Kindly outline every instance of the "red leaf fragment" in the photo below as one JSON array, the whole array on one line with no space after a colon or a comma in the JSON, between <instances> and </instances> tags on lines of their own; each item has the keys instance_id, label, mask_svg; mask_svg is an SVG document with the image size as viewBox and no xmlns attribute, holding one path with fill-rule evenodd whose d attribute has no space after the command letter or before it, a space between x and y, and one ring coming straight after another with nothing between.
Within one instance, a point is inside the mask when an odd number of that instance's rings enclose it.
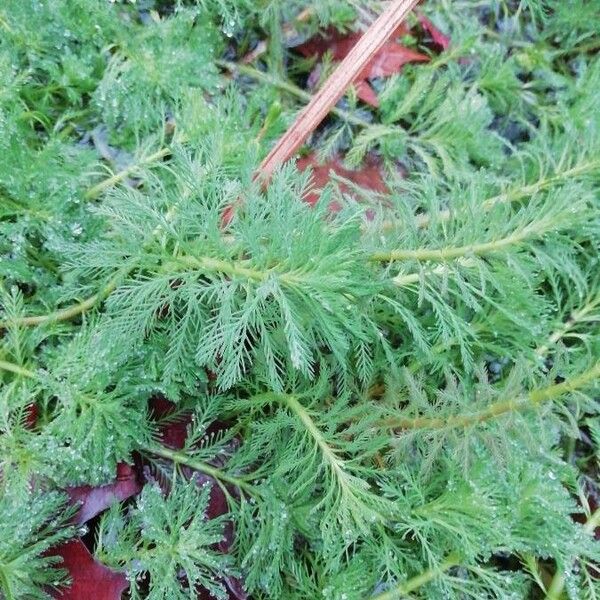
<instances>
[{"instance_id":1,"label":"red leaf fragment","mask_svg":"<svg viewBox=\"0 0 600 600\"><path fill-rule=\"evenodd\" d=\"M305 156L300 158L297 162L298 169L302 171L308 168L312 168L312 178L313 186L310 192L305 195L305 201L312 205L319 199L322 188L329 182L332 172L348 180L365 189L382 193L388 193L389 191L382 177L379 161L375 157L368 155L360 169L354 170L346 169L338 155L323 163L319 163L315 152ZM352 195L353 191L346 183L340 183L340 190L344 193ZM333 202L330 208L333 212L339 211L340 206Z\"/></svg>"},{"instance_id":2,"label":"red leaf fragment","mask_svg":"<svg viewBox=\"0 0 600 600\"><path fill-rule=\"evenodd\" d=\"M226 206L221 215L221 228L226 229L231 223L235 214L235 210L236 208L235 204L231 204Z\"/></svg>"},{"instance_id":3,"label":"red leaf fragment","mask_svg":"<svg viewBox=\"0 0 600 600\"><path fill-rule=\"evenodd\" d=\"M374 91L366 80L369 78L386 77L399 72L406 63L413 62L428 62L429 57L404 46L393 40L388 40L374 56L368 64L357 76L354 81L358 97L366 103L376 107L380 104ZM328 50L335 61L343 60L360 38L361 34L356 33L348 35L342 34L334 29L329 29L321 35L317 35L296 48L303 56L321 58ZM408 31L406 27L401 25L396 32L395 36L402 35Z\"/></svg>"},{"instance_id":4,"label":"red leaf fragment","mask_svg":"<svg viewBox=\"0 0 600 600\"><path fill-rule=\"evenodd\" d=\"M184 447L188 431L187 429L191 422L191 413L187 412L169 418L177 409L177 405L161 396L153 396L150 401L150 406L153 418L158 420L165 419L165 421L160 424L159 429L160 438L163 445L176 449L180 449Z\"/></svg>"},{"instance_id":5,"label":"red leaf fragment","mask_svg":"<svg viewBox=\"0 0 600 600\"><path fill-rule=\"evenodd\" d=\"M450 38L439 30L428 18L423 15L419 15L418 19L421 26L431 37L434 43L444 50L448 49L450 45Z\"/></svg>"},{"instance_id":6,"label":"red leaf fragment","mask_svg":"<svg viewBox=\"0 0 600 600\"><path fill-rule=\"evenodd\" d=\"M142 487L133 468L122 462L117 467L117 476L115 482L97 487L86 485L68 488L66 491L73 503L80 503L80 508L75 518L75 522L79 524L84 523L105 510L115 501L122 501L139 493Z\"/></svg>"},{"instance_id":7,"label":"red leaf fragment","mask_svg":"<svg viewBox=\"0 0 600 600\"><path fill-rule=\"evenodd\" d=\"M399 72L404 65L410 62L428 62L430 57L405 47L393 41L389 41L384 46L373 58L368 68L360 76L372 78L389 76Z\"/></svg>"},{"instance_id":8,"label":"red leaf fragment","mask_svg":"<svg viewBox=\"0 0 600 600\"><path fill-rule=\"evenodd\" d=\"M113 571L96 560L80 539L75 539L67 542L51 550L49 554L53 556L59 556L64 560L58 566L68 571L71 581L69 586L53 592L53 597L62 600L85 600L89 599L100 600L120 600L123 592L129 585L124 573Z\"/></svg>"},{"instance_id":9,"label":"red leaf fragment","mask_svg":"<svg viewBox=\"0 0 600 600\"><path fill-rule=\"evenodd\" d=\"M35 428L37 424L37 421L39 417L39 409L36 403L30 403L25 409L26 413L25 418L25 425L26 429L31 430Z\"/></svg>"},{"instance_id":10,"label":"red leaf fragment","mask_svg":"<svg viewBox=\"0 0 600 600\"><path fill-rule=\"evenodd\" d=\"M379 100L376 93L367 81L362 80L355 83L355 88L358 98L367 104L375 107L379 107Z\"/></svg>"}]
</instances>

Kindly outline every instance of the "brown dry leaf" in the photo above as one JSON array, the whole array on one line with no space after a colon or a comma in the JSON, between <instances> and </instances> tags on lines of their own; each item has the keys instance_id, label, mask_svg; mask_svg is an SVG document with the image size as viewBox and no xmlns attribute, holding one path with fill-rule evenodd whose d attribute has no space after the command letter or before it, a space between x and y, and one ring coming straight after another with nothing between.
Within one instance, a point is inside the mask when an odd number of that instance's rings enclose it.
<instances>
[{"instance_id":1,"label":"brown dry leaf","mask_svg":"<svg viewBox=\"0 0 600 600\"><path fill-rule=\"evenodd\" d=\"M354 84L359 98L369 105L376 107L380 104L376 94L367 81L368 78L385 77L398 73L405 64L412 62L428 62L429 57L404 46L393 40L388 40L363 69L359 72L354 80ZM355 33L347 35L331 29L321 35L315 36L295 49L306 57L315 57L320 58L329 52L335 61L342 61L363 35ZM406 26L401 25L395 32L394 37L407 32Z\"/></svg>"},{"instance_id":2,"label":"brown dry leaf","mask_svg":"<svg viewBox=\"0 0 600 600\"><path fill-rule=\"evenodd\" d=\"M297 162L297 167L302 171L308 168L312 169L312 186L310 192L305 196L305 200L312 205L319 199L322 188L330 181L332 172L340 177L349 181L364 189L387 194L389 191L382 177L380 161L375 157L369 154L359 169L352 170L345 167L340 156L336 156L321 164L314 152L301 158ZM340 182L339 187L342 192L352 195L354 190L344 183ZM332 202L330 209L336 213L340 207L338 203Z\"/></svg>"}]
</instances>

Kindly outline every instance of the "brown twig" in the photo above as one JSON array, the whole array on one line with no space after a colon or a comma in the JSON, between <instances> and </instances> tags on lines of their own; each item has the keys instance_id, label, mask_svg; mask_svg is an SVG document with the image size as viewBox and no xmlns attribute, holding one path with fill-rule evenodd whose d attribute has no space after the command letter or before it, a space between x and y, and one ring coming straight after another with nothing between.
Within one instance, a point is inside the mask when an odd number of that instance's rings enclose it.
<instances>
[{"instance_id":1,"label":"brown twig","mask_svg":"<svg viewBox=\"0 0 600 600\"><path fill-rule=\"evenodd\" d=\"M345 92L348 87L364 69L393 33L419 0L395 0L368 29L305 108L300 113L293 124L274 146L257 170L256 177L267 183L274 170L293 156L312 132L328 114Z\"/></svg>"}]
</instances>

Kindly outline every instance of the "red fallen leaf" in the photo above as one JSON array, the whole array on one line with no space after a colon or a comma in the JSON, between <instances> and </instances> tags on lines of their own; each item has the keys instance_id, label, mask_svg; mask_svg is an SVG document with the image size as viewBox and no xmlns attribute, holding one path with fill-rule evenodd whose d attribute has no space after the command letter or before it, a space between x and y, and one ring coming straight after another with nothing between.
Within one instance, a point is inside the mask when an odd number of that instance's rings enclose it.
<instances>
[{"instance_id":1,"label":"red fallen leaf","mask_svg":"<svg viewBox=\"0 0 600 600\"><path fill-rule=\"evenodd\" d=\"M226 229L231 223L235 214L236 206L233 204L226 206L221 215L221 228Z\"/></svg>"},{"instance_id":2,"label":"red fallen leaf","mask_svg":"<svg viewBox=\"0 0 600 600\"><path fill-rule=\"evenodd\" d=\"M62 557L63 563L58 565L68 571L71 581L69 586L53 592L53 597L59 600L85 600L89 599L100 600L120 600L123 592L129 586L124 573L113 571L96 560L80 539L74 539L50 550L49 555Z\"/></svg>"},{"instance_id":3,"label":"red fallen leaf","mask_svg":"<svg viewBox=\"0 0 600 600\"><path fill-rule=\"evenodd\" d=\"M375 107L379 107L379 101L378 97L376 93L367 81L362 80L355 83L354 85L358 98L367 104Z\"/></svg>"},{"instance_id":4,"label":"red fallen leaf","mask_svg":"<svg viewBox=\"0 0 600 600\"><path fill-rule=\"evenodd\" d=\"M450 38L439 30L428 18L423 15L419 15L418 19L421 26L431 37L434 43L440 47L444 50L448 49L450 45Z\"/></svg>"},{"instance_id":5,"label":"red fallen leaf","mask_svg":"<svg viewBox=\"0 0 600 600\"><path fill-rule=\"evenodd\" d=\"M361 169L351 170L344 167L340 158L336 156L324 163L319 163L315 153L300 158L297 162L298 169L302 171L308 168L312 168L312 177L313 187L304 199L312 206L319 198L321 189L329 182L332 172L366 189L378 192L385 193L389 191L382 177L378 161L368 154ZM353 190L346 183L340 183L340 188L343 193L353 194ZM333 212L337 212L340 207L336 202L329 207Z\"/></svg>"},{"instance_id":6,"label":"red fallen leaf","mask_svg":"<svg viewBox=\"0 0 600 600\"><path fill-rule=\"evenodd\" d=\"M159 431L161 443L175 449L180 449L184 447L187 434L187 428L191 421L191 413L183 413L177 417L167 420L160 424ZM177 408L175 404L161 396L155 396L150 399L150 408L154 419L166 419L175 412Z\"/></svg>"},{"instance_id":7,"label":"red fallen leaf","mask_svg":"<svg viewBox=\"0 0 600 600\"><path fill-rule=\"evenodd\" d=\"M133 468L123 462L117 466L117 476L115 482L106 485L94 487L88 485L73 487L66 490L72 502L80 504L80 508L75 518L75 522L79 524L84 523L105 510L115 501L122 501L139 493L142 487Z\"/></svg>"},{"instance_id":8,"label":"red fallen leaf","mask_svg":"<svg viewBox=\"0 0 600 600\"><path fill-rule=\"evenodd\" d=\"M36 403L31 403L26 407L25 426L28 429L34 429L37 423L39 416L39 409Z\"/></svg>"},{"instance_id":9,"label":"red fallen leaf","mask_svg":"<svg viewBox=\"0 0 600 600\"><path fill-rule=\"evenodd\" d=\"M369 78L386 77L399 72L406 63L413 62L425 62L429 60L428 56L405 47L393 40L388 40L374 56L367 66L356 76L355 85L358 97L366 103L376 107L379 106L379 101L374 91L366 80ZM316 36L295 48L304 56L321 58L328 50L331 54L333 59L337 61L343 60L362 35L356 33L348 35L342 34L334 29L330 29L321 35ZM407 32L406 27L400 27L396 36Z\"/></svg>"}]
</instances>

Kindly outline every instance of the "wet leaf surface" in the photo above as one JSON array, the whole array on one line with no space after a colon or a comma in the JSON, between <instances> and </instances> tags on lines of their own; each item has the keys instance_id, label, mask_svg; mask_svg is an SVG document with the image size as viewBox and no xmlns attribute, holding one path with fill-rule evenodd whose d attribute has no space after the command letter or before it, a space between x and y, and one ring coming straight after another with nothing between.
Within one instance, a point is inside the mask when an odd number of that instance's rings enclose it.
<instances>
[{"instance_id":1,"label":"wet leaf surface","mask_svg":"<svg viewBox=\"0 0 600 600\"><path fill-rule=\"evenodd\" d=\"M49 554L63 558L59 566L67 570L71 581L70 585L54 592L52 596L58 600L81 600L85 599L104 600L120 600L122 594L128 586L127 579L123 573L113 571L102 564L95 559L81 540L75 538L53 549Z\"/></svg>"},{"instance_id":2,"label":"wet leaf surface","mask_svg":"<svg viewBox=\"0 0 600 600\"><path fill-rule=\"evenodd\" d=\"M142 485L134 468L122 462L117 468L117 476L114 482L106 485L96 487L87 485L68 488L66 491L73 503L81 505L76 517L77 524L83 524L110 507L111 503L123 501L139 493L142 489Z\"/></svg>"},{"instance_id":3,"label":"wet leaf surface","mask_svg":"<svg viewBox=\"0 0 600 600\"><path fill-rule=\"evenodd\" d=\"M317 201L323 188L331 179L332 173L355 184L363 189L381 193L387 193L388 189L383 179L380 161L374 156L368 156L359 169L353 169L345 167L340 156L336 156L322 163L318 159L316 153L312 153L299 159L296 163L301 172L308 168L312 168L312 187L310 192L305 196L305 200L312 205ZM358 194L346 183L340 182L339 186L342 193L352 195L356 198L360 199ZM335 213L340 208L338 203L333 202L329 208Z\"/></svg>"}]
</instances>

